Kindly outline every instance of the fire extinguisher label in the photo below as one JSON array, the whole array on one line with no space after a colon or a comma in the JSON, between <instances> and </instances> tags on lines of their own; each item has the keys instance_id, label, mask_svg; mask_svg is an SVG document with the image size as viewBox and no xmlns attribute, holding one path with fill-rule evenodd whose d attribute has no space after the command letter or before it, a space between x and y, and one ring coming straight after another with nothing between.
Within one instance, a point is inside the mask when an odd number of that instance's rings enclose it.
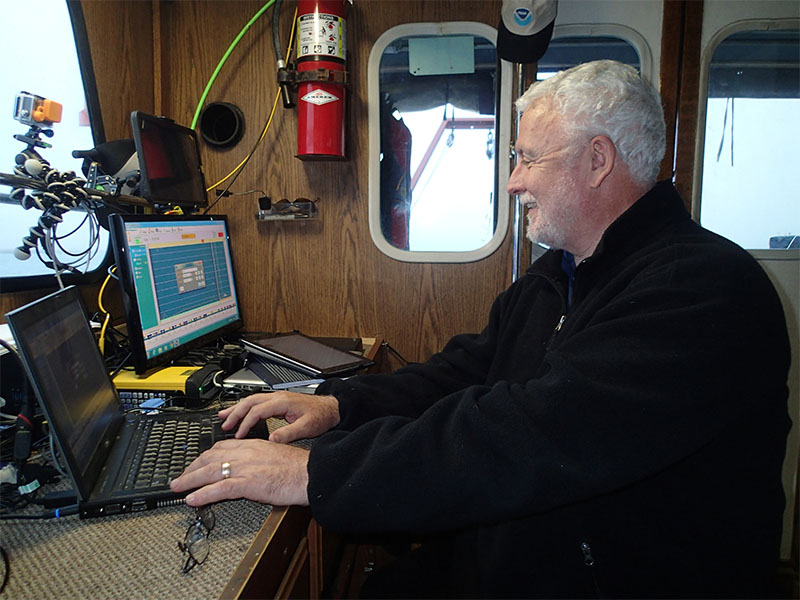
<instances>
[{"instance_id":1,"label":"fire extinguisher label","mask_svg":"<svg viewBox=\"0 0 800 600\"><path fill-rule=\"evenodd\" d=\"M319 55L344 59L345 53L345 31L346 25L344 20L336 15L313 13L299 16L298 23L297 57L301 58L307 56Z\"/></svg>"},{"instance_id":2,"label":"fire extinguisher label","mask_svg":"<svg viewBox=\"0 0 800 600\"><path fill-rule=\"evenodd\" d=\"M303 101L320 106L332 102L338 101L339 97L327 91L320 89L315 89L299 98Z\"/></svg>"}]
</instances>

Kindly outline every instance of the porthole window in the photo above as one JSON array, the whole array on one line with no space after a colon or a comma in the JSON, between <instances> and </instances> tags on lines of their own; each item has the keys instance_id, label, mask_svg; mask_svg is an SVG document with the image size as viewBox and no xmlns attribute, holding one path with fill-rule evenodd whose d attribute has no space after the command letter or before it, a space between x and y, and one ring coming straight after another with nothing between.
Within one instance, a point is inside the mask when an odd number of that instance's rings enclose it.
<instances>
[{"instance_id":1,"label":"porthole window","mask_svg":"<svg viewBox=\"0 0 800 600\"><path fill-rule=\"evenodd\" d=\"M706 67L706 93L704 144L702 155L702 182L699 203L699 220L702 225L751 250L800 248L800 180L797 176L800 154L797 142L800 137L800 29L760 29L750 28L721 34Z\"/></svg>"},{"instance_id":2,"label":"porthole window","mask_svg":"<svg viewBox=\"0 0 800 600\"><path fill-rule=\"evenodd\" d=\"M478 22L404 24L390 29L377 40L371 52L368 69L370 148L369 165L370 231L377 248L394 259L411 262L469 262L488 256L501 244L507 229L509 204L504 189L509 174L510 62L498 63L495 44L496 29Z\"/></svg>"}]
</instances>

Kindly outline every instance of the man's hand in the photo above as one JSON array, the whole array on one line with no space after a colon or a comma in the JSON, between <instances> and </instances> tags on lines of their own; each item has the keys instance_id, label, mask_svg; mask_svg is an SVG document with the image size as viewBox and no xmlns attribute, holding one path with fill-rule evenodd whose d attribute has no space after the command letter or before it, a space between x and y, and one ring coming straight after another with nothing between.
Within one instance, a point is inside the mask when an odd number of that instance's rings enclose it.
<instances>
[{"instance_id":1,"label":"man's hand","mask_svg":"<svg viewBox=\"0 0 800 600\"><path fill-rule=\"evenodd\" d=\"M244 498L272 505L308 505L307 487L308 481L307 465L309 452L304 449L257 439L229 439L220 441L193 461L181 475L170 483L170 488L177 493L198 488L186 497L186 503L191 506L199 506L224 500Z\"/></svg>"},{"instance_id":2,"label":"man's hand","mask_svg":"<svg viewBox=\"0 0 800 600\"><path fill-rule=\"evenodd\" d=\"M285 444L299 439L316 437L336 426L340 421L338 402L334 396L317 396L294 392L281 391L269 393L259 393L246 397L235 405L219 412L219 417L224 420L222 428L227 431L239 425L235 437L242 439L261 418L265 420L271 417L283 417L289 424L273 432L270 436L270 441Z\"/></svg>"}]
</instances>

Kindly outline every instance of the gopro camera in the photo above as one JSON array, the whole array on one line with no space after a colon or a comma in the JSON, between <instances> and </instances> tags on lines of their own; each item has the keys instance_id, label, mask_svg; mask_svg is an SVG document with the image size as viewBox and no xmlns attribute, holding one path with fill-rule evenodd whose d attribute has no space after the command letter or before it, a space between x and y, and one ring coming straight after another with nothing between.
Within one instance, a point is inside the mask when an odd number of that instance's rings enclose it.
<instances>
[{"instance_id":1,"label":"gopro camera","mask_svg":"<svg viewBox=\"0 0 800 600\"><path fill-rule=\"evenodd\" d=\"M28 126L48 126L61 121L62 109L62 105L52 100L23 91L18 94L15 101L14 114L14 119Z\"/></svg>"}]
</instances>

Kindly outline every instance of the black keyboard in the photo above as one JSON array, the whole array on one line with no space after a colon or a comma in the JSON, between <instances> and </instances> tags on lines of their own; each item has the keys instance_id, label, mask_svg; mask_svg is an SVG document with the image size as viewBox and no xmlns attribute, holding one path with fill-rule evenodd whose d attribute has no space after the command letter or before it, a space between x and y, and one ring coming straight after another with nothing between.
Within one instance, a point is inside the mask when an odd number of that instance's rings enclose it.
<instances>
[{"instance_id":1,"label":"black keyboard","mask_svg":"<svg viewBox=\"0 0 800 600\"><path fill-rule=\"evenodd\" d=\"M214 421L219 425L219 419L215 414L193 421L180 421L176 420L158 421L145 419L140 422L142 433L139 437L139 442L130 464L124 485L125 489L136 489L167 486L170 480L178 476L202 452L214 443Z\"/></svg>"},{"instance_id":2,"label":"black keyboard","mask_svg":"<svg viewBox=\"0 0 800 600\"><path fill-rule=\"evenodd\" d=\"M124 483L124 489L139 489L157 487L166 487L172 479L180 475L193 460L219 440L233 438L236 430L223 431L221 427L222 422L215 412L201 417L196 420L171 420L161 421L144 419L139 422L141 433L137 447L130 460ZM266 438L268 434L266 423L261 421L249 432L248 437Z\"/></svg>"}]
</instances>

